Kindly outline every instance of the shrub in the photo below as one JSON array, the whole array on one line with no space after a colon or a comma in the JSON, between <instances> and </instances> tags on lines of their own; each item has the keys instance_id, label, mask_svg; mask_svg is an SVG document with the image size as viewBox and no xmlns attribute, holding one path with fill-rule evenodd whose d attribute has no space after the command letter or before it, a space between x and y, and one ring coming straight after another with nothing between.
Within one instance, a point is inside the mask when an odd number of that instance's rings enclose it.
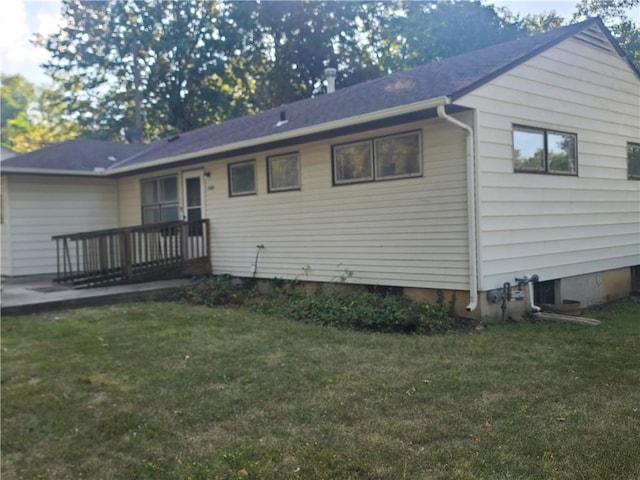
<instances>
[{"instance_id":1,"label":"shrub","mask_svg":"<svg viewBox=\"0 0 640 480\"><path fill-rule=\"evenodd\" d=\"M357 292L334 287L322 290L316 293L295 292L283 297L260 298L253 304L253 308L261 312L307 323L370 331L427 334L447 331L453 327L454 316L448 313L448 308L416 303L405 297L397 295L383 295L379 293Z\"/></svg>"},{"instance_id":2,"label":"shrub","mask_svg":"<svg viewBox=\"0 0 640 480\"><path fill-rule=\"evenodd\" d=\"M314 292L309 292L297 287L297 282L276 281L273 295L259 296L235 286L229 277L216 277L203 280L194 285L180 289L178 300L211 306L232 304L236 305L245 304L257 312L306 323L350 329L390 333L407 333L428 334L445 332L454 328L457 320L454 313L455 296L445 305L443 292L439 292L438 303L434 305L417 303L401 295L362 291L354 291L339 285L334 284Z\"/></svg>"}]
</instances>

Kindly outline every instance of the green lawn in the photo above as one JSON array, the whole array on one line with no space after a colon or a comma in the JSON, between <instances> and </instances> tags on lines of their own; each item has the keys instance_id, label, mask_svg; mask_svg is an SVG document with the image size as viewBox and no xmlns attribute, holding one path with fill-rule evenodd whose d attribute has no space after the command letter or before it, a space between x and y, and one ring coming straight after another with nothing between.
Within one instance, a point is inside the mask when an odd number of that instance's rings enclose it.
<instances>
[{"instance_id":1,"label":"green lawn","mask_svg":"<svg viewBox=\"0 0 640 480\"><path fill-rule=\"evenodd\" d=\"M2 319L2 479L232 479L640 479L640 302L626 301L587 314L605 321L596 327L556 323L516 323L493 325L480 331L429 337L373 334L338 330L269 318L240 309L210 308L167 303L134 304Z\"/></svg>"}]
</instances>

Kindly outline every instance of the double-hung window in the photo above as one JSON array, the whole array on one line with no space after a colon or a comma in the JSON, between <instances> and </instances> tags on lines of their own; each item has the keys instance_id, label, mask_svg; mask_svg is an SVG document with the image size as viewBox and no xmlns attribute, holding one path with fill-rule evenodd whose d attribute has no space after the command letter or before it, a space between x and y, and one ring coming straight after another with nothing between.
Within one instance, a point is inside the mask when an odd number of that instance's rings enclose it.
<instances>
[{"instance_id":1,"label":"double-hung window","mask_svg":"<svg viewBox=\"0 0 640 480\"><path fill-rule=\"evenodd\" d=\"M342 184L395 179L413 177L422 175L422 162L421 133L417 131L403 133L333 146L333 164L334 184Z\"/></svg>"},{"instance_id":2,"label":"double-hung window","mask_svg":"<svg viewBox=\"0 0 640 480\"><path fill-rule=\"evenodd\" d=\"M141 182L142 224L149 224L179 220L178 187L177 175L161 177L143 180Z\"/></svg>"},{"instance_id":3,"label":"double-hung window","mask_svg":"<svg viewBox=\"0 0 640 480\"><path fill-rule=\"evenodd\" d=\"M542 173L568 175L577 175L577 138L575 134L543 129L516 126L513 130L513 156L514 168L516 172Z\"/></svg>"}]
</instances>

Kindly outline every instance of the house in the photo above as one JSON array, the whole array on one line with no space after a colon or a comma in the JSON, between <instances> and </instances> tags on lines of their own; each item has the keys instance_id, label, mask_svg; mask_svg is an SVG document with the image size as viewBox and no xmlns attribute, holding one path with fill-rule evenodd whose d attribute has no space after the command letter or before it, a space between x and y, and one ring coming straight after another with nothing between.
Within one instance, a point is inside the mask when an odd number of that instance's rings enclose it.
<instances>
[{"instance_id":1,"label":"house","mask_svg":"<svg viewBox=\"0 0 640 480\"><path fill-rule=\"evenodd\" d=\"M2 162L3 221L2 230L2 275L28 275L56 271L54 235L183 219L208 218L212 272L262 279L281 278L328 282L349 274L351 283L398 287L415 299L433 299L436 291L455 292L460 306L469 315L488 317L499 314L503 297L510 297L509 308L570 300L593 304L630 293L637 285L640 268L640 76L599 19L504 43L253 115L177 135L141 146L71 141ZM528 293L535 277L535 295Z\"/></svg>"}]
</instances>

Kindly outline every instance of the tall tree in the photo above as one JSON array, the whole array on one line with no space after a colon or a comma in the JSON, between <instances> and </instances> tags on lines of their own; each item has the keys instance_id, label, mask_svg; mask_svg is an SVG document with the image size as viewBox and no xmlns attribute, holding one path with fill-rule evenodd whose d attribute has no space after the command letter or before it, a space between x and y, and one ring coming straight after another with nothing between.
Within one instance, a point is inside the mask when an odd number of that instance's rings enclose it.
<instances>
[{"instance_id":1,"label":"tall tree","mask_svg":"<svg viewBox=\"0 0 640 480\"><path fill-rule=\"evenodd\" d=\"M20 153L32 151L49 145L78 137L81 132L79 125L67 116L61 92L51 89L45 89L38 92L37 99L25 113L9 121L7 127L7 132L9 148Z\"/></svg>"},{"instance_id":2,"label":"tall tree","mask_svg":"<svg viewBox=\"0 0 640 480\"><path fill-rule=\"evenodd\" d=\"M20 153L31 151L50 144L76 137L80 132L78 125L66 116L61 94L53 89L40 90L20 75L2 75L2 102L1 109L2 115L1 122L2 146Z\"/></svg>"},{"instance_id":3,"label":"tall tree","mask_svg":"<svg viewBox=\"0 0 640 480\"><path fill-rule=\"evenodd\" d=\"M401 70L428 63L516 38L527 32L517 24L508 22L492 5L484 5L477 1L446 1L436 1L404 2L392 21L386 34L387 44L393 46L386 60L385 71Z\"/></svg>"},{"instance_id":4,"label":"tall tree","mask_svg":"<svg viewBox=\"0 0 640 480\"><path fill-rule=\"evenodd\" d=\"M34 86L21 75L5 75L3 74L0 79L1 83L0 92L1 99L0 110L0 123L1 145L7 148L11 148L8 132L8 123L25 116L30 105L34 102L36 95Z\"/></svg>"},{"instance_id":5,"label":"tall tree","mask_svg":"<svg viewBox=\"0 0 640 480\"><path fill-rule=\"evenodd\" d=\"M64 85L71 111L88 113L77 117L91 136L116 139L127 129L130 139L161 135L173 130L182 131L225 118L230 110L244 111L231 81L221 85L220 79L229 76L228 58L235 48L231 45L237 36L226 20L224 5L220 2L203 2L195 0L144 1L140 0L112 0L101 2L82 0L63 0L63 26L60 31L39 40L52 55L52 60L44 65L51 76Z\"/></svg>"},{"instance_id":6,"label":"tall tree","mask_svg":"<svg viewBox=\"0 0 640 480\"><path fill-rule=\"evenodd\" d=\"M255 1L232 3L232 17L243 37L242 55L250 60L246 73L251 77L255 88L253 99L256 108L263 109L287 103L322 92L324 69L329 66L338 67L343 72L348 69L349 64L357 61L362 52L362 45L359 38L358 21L366 11L364 2L308 1ZM337 82L339 86L345 76L341 73Z\"/></svg>"}]
</instances>

